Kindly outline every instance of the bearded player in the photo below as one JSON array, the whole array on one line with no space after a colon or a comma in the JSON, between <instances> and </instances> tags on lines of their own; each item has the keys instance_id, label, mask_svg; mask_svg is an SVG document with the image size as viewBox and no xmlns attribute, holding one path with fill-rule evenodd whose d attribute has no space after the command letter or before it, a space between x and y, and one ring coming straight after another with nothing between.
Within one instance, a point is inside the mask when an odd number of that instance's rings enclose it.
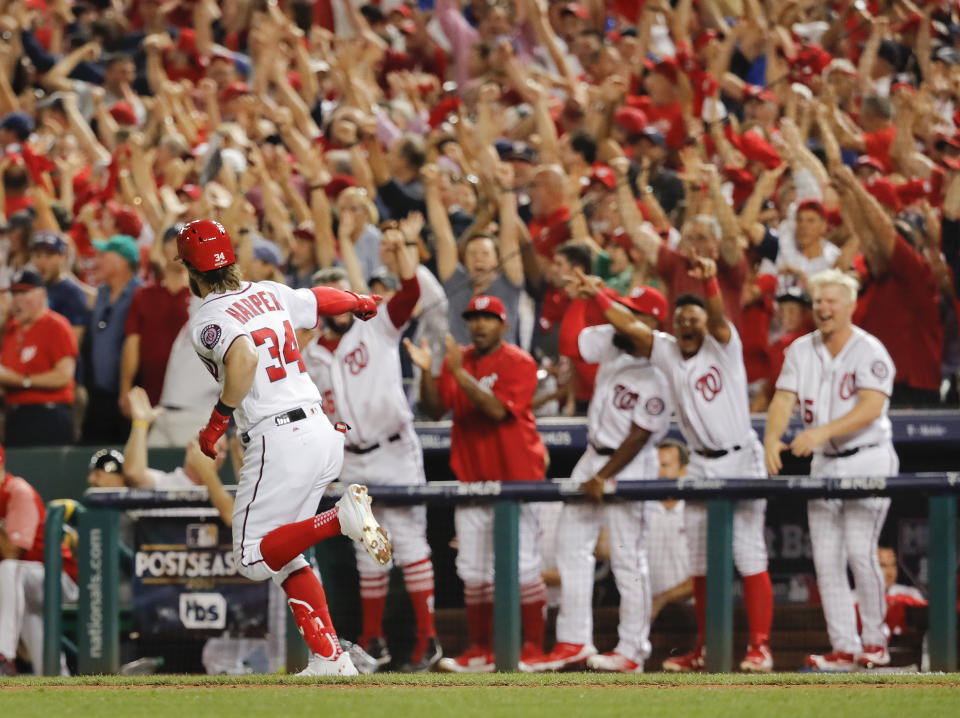
<instances>
[{"instance_id":1,"label":"bearded player","mask_svg":"<svg viewBox=\"0 0 960 718\"><path fill-rule=\"evenodd\" d=\"M351 312L364 321L376 316L378 298L325 287L295 290L275 282L244 282L236 264L231 240L222 225L209 219L184 224L177 237L179 259L187 266L191 291L203 300L190 325L191 338L198 355L222 388L220 398L199 438L201 450L210 458L216 457L215 445L234 417L245 450L232 521L235 559L240 574L254 581L271 579L284 590L300 631L312 654L303 675L357 675L355 666L340 645L330 619L322 585L301 552L323 539L342 534L362 544L380 565L390 561L391 546L372 513L366 487L351 484L334 508L317 516L316 511L326 486L338 477L343 460L344 436L324 417L320 395L304 368L294 330L315 327L321 317Z\"/></svg>"},{"instance_id":2,"label":"bearded player","mask_svg":"<svg viewBox=\"0 0 960 718\"><path fill-rule=\"evenodd\" d=\"M763 450L750 422L742 344L736 329L727 321L716 275L716 262L699 256L691 260L690 275L703 281L705 299L688 294L676 297L672 335L656 331L601 291L601 279L580 274L582 296L594 297L615 330L633 340L636 356L649 357L652 365L662 371L671 388L680 429L691 450L688 476L698 478L766 478ZM765 500L738 501L735 507L733 549L735 565L743 579L745 607L749 624L750 644L740 669L749 672L771 672L774 661L768 645L774 599L768 572L764 532ZM702 504L686 504L685 523L690 553L698 631L697 644L689 654L665 660L663 669L679 673L704 669L706 581L706 507Z\"/></svg>"}]
</instances>

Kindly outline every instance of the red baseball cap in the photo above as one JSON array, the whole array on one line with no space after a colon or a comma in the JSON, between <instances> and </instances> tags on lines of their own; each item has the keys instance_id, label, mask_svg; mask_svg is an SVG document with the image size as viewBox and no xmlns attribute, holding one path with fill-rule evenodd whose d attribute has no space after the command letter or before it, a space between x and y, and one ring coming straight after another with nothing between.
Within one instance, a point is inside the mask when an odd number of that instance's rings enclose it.
<instances>
[{"instance_id":1,"label":"red baseball cap","mask_svg":"<svg viewBox=\"0 0 960 718\"><path fill-rule=\"evenodd\" d=\"M639 286L631 289L626 296L611 295L612 299L635 312L651 316L663 322L667 315L668 305L666 298L660 291L648 286Z\"/></svg>"},{"instance_id":2,"label":"red baseball cap","mask_svg":"<svg viewBox=\"0 0 960 718\"><path fill-rule=\"evenodd\" d=\"M612 169L606 165L597 163L593 167L589 179L589 184L598 183L602 185L607 189L612 190L616 185L616 178Z\"/></svg>"},{"instance_id":3,"label":"red baseball cap","mask_svg":"<svg viewBox=\"0 0 960 718\"><path fill-rule=\"evenodd\" d=\"M356 181L353 176L346 174L334 174L324 188L325 193L330 199L335 199L347 188L356 186Z\"/></svg>"},{"instance_id":4,"label":"red baseball cap","mask_svg":"<svg viewBox=\"0 0 960 718\"><path fill-rule=\"evenodd\" d=\"M118 124L123 125L139 125L134 108L130 103L123 101L115 103L110 109L109 113Z\"/></svg>"},{"instance_id":5,"label":"red baseball cap","mask_svg":"<svg viewBox=\"0 0 960 718\"><path fill-rule=\"evenodd\" d=\"M471 300L467 309L462 313L463 319L468 319L474 315L486 315L495 316L505 323L507 322L507 317L503 303L499 298L487 295L477 295Z\"/></svg>"},{"instance_id":6,"label":"red baseball cap","mask_svg":"<svg viewBox=\"0 0 960 718\"><path fill-rule=\"evenodd\" d=\"M117 233L130 236L135 239L140 236L143 226L143 222L136 210L126 206L122 206L115 201L111 200L105 203L106 208L113 218Z\"/></svg>"},{"instance_id":7,"label":"red baseball cap","mask_svg":"<svg viewBox=\"0 0 960 718\"><path fill-rule=\"evenodd\" d=\"M656 62L649 59L644 60L644 64L647 70L661 74L668 79L671 83L676 84L678 80L678 64L675 57L665 57Z\"/></svg>"},{"instance_id":8,"label":"red baseball cap","mask_svg":"<svg viewBox=\"0 0 960 718\"><path fill-rule=\"evenodd\" d=\"M640 134L648 124L648 118L645 112L638 108L625 105L616 110L613 120L616 124L624 128L630 134Z\"/></svg>"},{"instance_id":9,"label":"red baseball cap","mask_svg":"<svg viewBox=\"0 0 960 718\"><path fill-rule=\"evenodd\" d=\"M763 102L768 102L777 103L777 96L770 90L762 86L747 84L744 88L744 99L759 100Z\"/></svg>"},{"instance_id":10,"label":"red baseball cap","mask_svg":"<svg viewBox=\"0 0 960 718\"><path fill-rule=\"evenodd\" d=\"M622 227L618 227L612 234L609 240L618 246L628 253L634 247L632 239L628 233Z\"/></svg>"},{"instance_id":11,"label":"red baseball cap","mask_svg":"<svg viewBox=\"0 0 960 718\"><path fill-rule=\"evenodd\" d=\"M819 213L822 217L826 218L827 215L826 210L822 202L816 199L806 199L799 203L796 210L797 214L802 211L810 210Z\"/></svg>"},{"instance_id":12,"label":"red baseball cap","mask_svg":"<svg viewBox=\"0 0 960 718\"><path fill-rule=\"evenodd\" d=\"M896 213L900 212L902 208L901 202L895 184L890 180L880 177L873 176L863 184L864 188L882 204Z\"/></svg>"},{"instance_id":13,"label":"red baseball cap","mask_svg":"<svg viewBox=\"0 0 960 718\"><path fill-rule=\"evenodd\" d=\"M245 94L250 94L250 88L244 81L236 80L227 85L222 92L220 96L220 102L226 102Z\"/></svg>"},{"instance_id":14,"label":"red baseball cap","mask_svg":"<svg viewBox=\"0 0 960 718\"><path fill-rule=\"evenodd\" d=\"M866 167L872 168L882 173L884 172L884 166L878 159L869 155L860 155L854 163L854 169L858 169Z\"/></svg>"}]
</instances>

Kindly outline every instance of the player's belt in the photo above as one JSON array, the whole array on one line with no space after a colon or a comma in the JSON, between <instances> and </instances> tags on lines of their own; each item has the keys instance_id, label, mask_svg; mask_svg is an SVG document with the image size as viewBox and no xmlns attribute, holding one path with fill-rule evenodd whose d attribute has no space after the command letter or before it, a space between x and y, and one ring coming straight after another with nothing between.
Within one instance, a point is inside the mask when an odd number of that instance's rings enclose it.
<instances>
[{"instance_id":1,"label":"player's belt","mask_svg":"<svg viewBox=\"0 0 960 718\"><path fill-rule=\"evenodd\" d=\"M380 448L381 443L379 442L365 447L351 446L344 446L344 450L351 453L359 455L367 454ZM401 434L398 432L388 437L385 441L391 443L397 441L401 438Z\"/></svg>"},{"instance_id":2,"label":"player's belt","mask_svg":"<svg viewBox=\"0 0 960 718\"><path fill-rule=\"evenodd\" d=\"M834 453L825 453L822 455L826 458L845 458L856 454L860 451L875 447L879 445L878 443L873 443L871 444L864 445L840 452Z\"/></svg>"},{"instance_id":3,"label":"player's belt","mask_svg":"<svg viewBox=\"0 0 960 718\"><path fill-rule=\"evenodd\" d=\"M695 453L706 458L714 459L719 458L738 451L742 449L742 445L736 445L728 449L713 450L711 449L694 449Z\"/></svg>"},{"instance_id":4,"label":"player's belt","mask_svg":"<svg viewBox=\"0 0 960 718\"><path fill-rule=\"evenodd\" d=\"M298 408L275 416L274 415L273 419L276 426L281 426L302 420L306 418L306 411L302 408ZM249 433L245 433L240 436L242 442L247 443L249 442Z\"/></svg>"},{"instance_id":5,"label":"player's belt","mask_svg":"<svg viewBox=\"0 0 960 718\"><path fill-rule=\"evenodd\" d=\"M616 452L614 448L596 446L598 445L591 443L590 445L597 454L603 456L609 456Z\"/></svg>"}]
</instances>

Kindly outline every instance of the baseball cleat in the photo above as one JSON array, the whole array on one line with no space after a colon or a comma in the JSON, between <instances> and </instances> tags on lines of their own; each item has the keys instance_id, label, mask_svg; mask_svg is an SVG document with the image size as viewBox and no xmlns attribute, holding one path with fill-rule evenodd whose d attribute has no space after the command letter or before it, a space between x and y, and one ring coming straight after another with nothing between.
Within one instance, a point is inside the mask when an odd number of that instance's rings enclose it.
<instances>
[{"instance_id":1,"label":"baseball cleat","mask_svg":"<svg viewBox=\"0 0 960 718\"><path fill-rule=\"evenodd\" d=\"M828 654L812 654L807 656L806 661L807 666L816 670L828 672L847 672L853 669L855 665L853 654L834 651Z\"/></svg>"},{"instance_id":2,"label":"baseball cleat","mask_svg":"<svg viewBox=\"0 0 960 718\"><path fill-rule=\"evenodd\" d=\"M402 673L421 673L430 672L443 657L442 649L436 637L431 637L428 641L427 647L422 656L417 662L412 660L402 664L399 670Z\"/></svg>"},{"instance_id":3,"label":"baseball cleat","mask_svg":"<svg viewBox=\"0 0 960 718\"><path fill-rule=\"evenodd\" d=\"M357 644L342 638L337 637L343 651L349 655L352 663L360 674L371 674L376 672L378 667L374 659Z\"/></svg>"},{"instance_id":4,"label":"baseball cleat","mask_svg":"<svg viewBox=\"0 0 960 718\"><path fill-rule=\"evenodd\" d=\"M859 665L867 668L871 668L879 666L887 666L890 662L890 654L885 646L873 646L863 645L863 651L857 657L856 661Z\"/></svg>"},{"instance_id":5,"label":"baseball cleat","mask_svg":"<svg viewBox=\"0 0 960 718\"><path fill-rule=\"evenodd\" d=\"M304 670L295 675L299 676L315 677L326 676L357 676L359 673L353 663L348 653L342 653L334 660L325 659L317 655L313 655Z\"/></svg>"},{"instance_id":6,"label":"baseball cleat","mask_svg":"<svg viewBox=\"0 0 960 718\"><path fill-rule=\"evenodd\" d=\"M522 647L520 657L518 663L518 670L521 672L529 673L538 672L536 666L542 664L545 659L545 655L541 648L532 642L525 642Z\"/></svg>"},{"instance_id":7,"label":"baseball cleat","mask_svg":"<svg viewBox=\"0 0 960 718\"><path fill-rule=\"evenodd\" d=\"M643 663L634 661L622 655L615 652L607 652L609 653L600 654L589 657L586 662L587 667L593 670L604 672L627 673L643 673Z\"/></svg>"},{"instance_id":8,"label":"baseball cleat","mask_svg":"<svg viewBox=\"0 0 960 718\"><path fill-rule=\"evenodd\" d=\"M17 676L18 672L13 661L2 654L0 654L0 677L10 677Z\"/></svg>"},{"instance_id":9,"label":"baseball cleat","mask_svg":"<svg viewBox=\"0 0 960 718\"><path fill-rule=\"evenodd\" d=\"M385 641L382 637L376 637L371 639L365 649L366 652L374 661L378 670L390 663L392 659L389 649Z\"/></svg>"},{"instance_id":10,"label":"baseball cleat","mask_svg":"<svg viewBox=\"0 0 960 718\"><path fill-rule=\"evenodd\" d=\"M365 486L351 483L337 503L341 532L353 540L361 543L377 564L386 565L391 560L392 550L390 541L374 516L370 507L371 501Z\"/></svg>"},{"instance_id":11,"label":"baseball cleat","mask_svg":"<svg viewBox=\"0 0 960 718\"><path fill-rule=\"evenodd\" d=\"M532 669L539 672L546 671L557 671L585 662L587 658L596 654L598 650L591 644L575 644L563 642L558 642L552 651L544 656L539 662L533 664Z\"/></svg>"},{"instance_id":12,"label":"baseball cleat","mask_svg":"<svg viewBox=\"0 0 960 718\"><path fill-rule=\"evenodd\" d=\"M705 650L702 646L698 646L692 651L680 657L666 659L662 665L663 670L669 672L689 672L702 671L705 666Z\"/></svg>"},{"instance_id":13,"label":"baseball cleat","mask_svg":"<svg viewBox=\"0 0 960 718\"><path fill-rule=\"evenodd\" d=\"M773 660L771 652L769 648L766 644L760 644L762 645L749 647L746 655L740 665L740 670L749 673L768 673L773 671Z\"/></svg>"},{"instance_id":14,"label":"baseball cleat","mask_svg":"<svg viewBox=\"0 0 960 718\"><path fill-rule=\"evenodd\" d=\"M456 658L442 658L437 662L436 667L440 672L461 673L489 673L495 670L495 659L493 653L486 648L472 647Z\"/></svg>"}]
</instances>

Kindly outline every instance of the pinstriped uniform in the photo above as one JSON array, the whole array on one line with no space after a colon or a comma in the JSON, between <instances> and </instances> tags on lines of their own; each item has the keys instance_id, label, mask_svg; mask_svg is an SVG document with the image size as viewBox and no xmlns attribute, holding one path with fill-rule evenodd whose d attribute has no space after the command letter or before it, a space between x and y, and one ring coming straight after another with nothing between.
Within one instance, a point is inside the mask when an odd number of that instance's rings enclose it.
<instances>
[{"instance_id":1,"label":"pinstriped uniform","mask_svg":"<svg viewBox=\"0 0 960 718\"><path fill-rule=\"evenodd\" d=\"M565 503L560 515L556 546L557 565L561 576L561 598L556 630L558 641L576 644L592 644L592 600L595 563L594 549L601 526L606 525L610 538L611 564L620 596L619 641L615 652L641 664L650 652L649 634L651 599L644 535L643 502L618 502L600 506L583 503ZM584 360L600 365L588 414L590 445L574 469L572 479L583 482L594 475L611 459L594 448L616 449L624 442L634 425L647 430L651 435L639 453L616 477L624 479L652 479L657 477L659 464L656 444L668 431L671 412L669 389L662 374L645 359L639 359L620 351L612 343L614 328L608 324L584 329L579 338L580 353Z\"/></svg>"},{"instance_id":2,"label":"pinstriped uniform","mask_svg":"<svg viewBox=\"0 0 960 718\"><path fill-rule=\"evenodd\" d=\"M885 585L877 554L878 541L890 503L887 497L870 497L863 499L821 499L808 501L808 517L814 561L828 633L834 650L857 655L864 646L885 646L884 621L886 613ZM805 428L822 426L849 413L857 405L859 389L875 390L889 396L892 391L895 368L887 351L875 337L854 326L853 333L835 358L827 349L819 331L800 338L788 348L776 389L795 393L799 400ZM858 432L834 438L815 450L811 470L812 476L833 477L896 475L899 470L899 460L892 444L892 431L887 412L888 400L881 416ZM862 636L857 634L854 595L859 606L862 625ZM849 565L857 589L852 592L846 570Z\"/></svg>"}]
</instances>

